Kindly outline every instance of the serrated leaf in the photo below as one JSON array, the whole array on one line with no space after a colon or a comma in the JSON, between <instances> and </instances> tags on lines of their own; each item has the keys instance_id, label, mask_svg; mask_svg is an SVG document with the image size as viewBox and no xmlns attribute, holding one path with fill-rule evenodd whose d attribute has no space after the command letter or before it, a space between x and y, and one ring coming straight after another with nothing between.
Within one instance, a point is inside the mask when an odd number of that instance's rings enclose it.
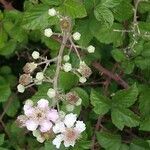
<instances>
[{"instance_id":1,"label":"serrated leaf","mask_svg":"<svg viewBox=\"0 0 150 150\"><path fill-rule=\"evenodd\" d=\"M112 26L114 21L114 17L111 11L111 10L104 6L102 6L101 4L97 6L94 10L94 14L97 20L100 21L100 22L108 27L111 27Z\"/></svg>"},{"instance_id":2,"label":"serrated leaf","mask_svg":"<svg viewBox=\"0 0 150 150\"><path fill-rule=\"evenodd\" d=\"M128 109L124 108L113 108L111 112L111 115L112 121L115 126L121 130L125 127L123 126L131 127L135 127L139 125L139 120L138 116L133 113L133 112Z\"/></svg>"},{"instance_id":3,"label":"serrated leaf","mask_svg":"<svg viewBox=\"0 0 150 150\"><path fill-rule=\"evenodd\" d=\"M90 97L91 101L91 103L94 107L94 111L96 114L103 115L107 113L109 111L110 107L110 99L102 95L94 90L92 90L91 93Z\"/></svg>"},{"instance_id":4,"label":"serrated leaf","mask_svg":"<svg viewBox=\"0 0 150 150\"><path fill-rule=\"evenodd\" d=\"M86 10L85 7L82 2L81 2L74 0L65 0L61 7L59 8L62 13L69 16L73 18L82 18L87 16Z\"/></svg>"},{"instance_id":5,"label":"serrated leaf","mask_svg":"<svg viewBox=\"0 0 150 150\"><path fill-rule=\"evenodd\" d=\"M140 102L139 107L140 111L144 116L148 115L149 117L150 113L150 88L144 88L141 92L139 98L139 104Z\"/></svg>"},{"instance_id":6,"label":"serrated leaf","mask_svg":"<svg viewBox=\"0 0 150 150\"><path fill-rule=\"evenodd\" d=\"M59 6L57 5L61 4L61 0L41 0L42 2L42 3L46 4L51 5L54 6L52 5Z\"/></svg>"},{"instance_id":7,"label":"serrated leaf","mask_svg":"<svg viewBox=\"0 0 150 150\"><path fill-rule=\"evenodd\" d=\"M123 62L122 61L121 66L126 74L131 74L133 71L135 66L134 62L130 61L131 60L127 60Z\"/></svg>"},{"instance_id":8,"label":"serrated leaf","mask_svg":"<svg viewBox=\"0 0 150 150\"><path fill-rule=\"evenodd\" d=\"M140 130L145 131L146 131L150 132L150 120L149 116L143 119L142 120L140 124Z\"/></svg>"},{"instance_id":9,"label":"serrated leaf","mask_svg":"<svg viewBox=\"0 0 150 150\"><path fill-rule=\"evenodd\" d=\"M24 13L23 21L22 23L23 27L29 30L30 29L34 30L37 29L43 29L48 26L49 20L48 9L49 9L48 5L39 4L39 5L28 10Z\"/></svg>"},{"instance_id":10,"label":"serrated leaf","mask_svg":"<svg viewBox=\"0 0 150 150\"><path fill-rule=\"evenodd\" d=\"M150 148L149 144L147 144L149 143L143 140L140 139L138 140L133 141L130 145L130 150L149 150Z\"/></svg>"},{"instance_id":11,"label":"serrated leaf","mask_svg":"<svg viewBox=\"0 0 150 150\"><path fill-rule=\"evenodd\" d=\"M121 90L119 91L115 93L115 94L112 98L113 105L122 107L126 107L127 108L133 105L137 99L138 93L138 89L135 84L133 86L126 90L127 89Z\"/></svg>"},{"instance_id":12,"label":"serrated leaf","mask_svg":"<svg viewBox=\"0 0 150 150\"><path fill-rule=\"evenodd\" d=\"M102 5L106 7L111 8L115 7L121 3L123 1L121 0L102 0L101 2L101 6Z\"/></svg>"},{"instance_id":13,"label":"serrated leaf","mask_svg":"<svg viewBox=\"0 0 150 150\"><path fill-rule=\"evenodd\" d=\"M125 61L126 59L126 57L124 53L122 53L124 52L118 49L115 49L111 51L113 58L118 62Z\"/></svg>"},{"instance_id":14,"label":"serrated leaf","mask_svg":"<svg viewBox=\"0 0 150 150\"><path fill-rule=\"evenodd\" d=\"M100 132L96 134L97 136L98 141L101 146L107 150L120 150L121 143L121 139L120 135L117 135L106 132L102 131L104 132Z\"/></svg>"},{"instance_id":15,"label":"serrated leaf","mask_svg":"<svg viewBox=\"0 0 150 150\"><path fill-rule=\"evenodd\" d=\"M75 74L68 72L69 73L65 72L60 72L59 84L59 88L64 91L70 90L72 88L78 83L78 78Z\"/></svg>"}]
</instances>

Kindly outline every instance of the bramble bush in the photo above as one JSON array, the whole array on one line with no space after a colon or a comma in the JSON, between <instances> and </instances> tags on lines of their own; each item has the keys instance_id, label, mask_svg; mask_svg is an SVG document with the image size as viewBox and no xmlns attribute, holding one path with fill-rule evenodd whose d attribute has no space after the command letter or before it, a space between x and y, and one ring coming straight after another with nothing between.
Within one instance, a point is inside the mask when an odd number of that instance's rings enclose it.
<instances>
[{"instance_id":1,"label":"bramble bush","mask_svg":"<svg viewBox=\"0 0 150 150\"><path fill-rule=\"evenodd\" d=\"M1 5L0 18L0 108L1 112L0 117L0 150L53 150L57 149L64 150L135 150L150 150L150 49L150 0L46 0L26 0L22 2L0 0Z\"/></svg>"}]
</instances>

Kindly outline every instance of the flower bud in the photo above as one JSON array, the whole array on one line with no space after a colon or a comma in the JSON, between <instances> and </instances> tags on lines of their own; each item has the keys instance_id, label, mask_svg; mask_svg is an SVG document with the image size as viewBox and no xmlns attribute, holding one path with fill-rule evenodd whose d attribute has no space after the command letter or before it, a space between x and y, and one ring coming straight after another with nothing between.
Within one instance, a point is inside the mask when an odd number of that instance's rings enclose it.
<instances>
[{"instance_id":1,"label":"flower bud","mask_svg":"<svg viewBox=\"0 0 150 150\"><path fill-rule=\"evenodd\" d=\"M75 32L73 35L73 39L76 41L80 40L81 36L82 35L78 32Z\"/></svg>"},{"instance_id":2,"label":"flower bud","mask_svg":"<svg viewBox=\"0 0 150 150\"><path fill-rule=\"evenodd\" d=\"M71 60L70 59L69 55L64 55L63 60L67 62L67 61Z\"/></svg>"},{"instance_id":3,"label":"flower bud","mask_svg":"<svg viewBox=\"0 0 150 150\"><path fill-rule=\"evenodd\" d=\"M37 68L37 64L33 62L31 63L25 63L27 64L23 67L23 71L27 74L30 74L31 73Z\"/></svg>"},{"instance_id":4,"label":"flower bud","mask_svg":"<svg viewBox=\"0 0 150 150\"><path fill-rule=\"evenodd\" d=\"M56 10L53 8L52 8L48 10L48 14L53 17L54 16L58 15L57 14Z\"/></svg>"},{"instance_id":5,"label":"flower bud","mask_svg":"<svg viewBox=\"0 0 150 150\"><path fill-rule=\"evenodd\" d=\"M72 65L69 63L65 63L63 66L64 71L67 72L68 72L72 70Z\"/></svg>"},{"instance_id":6,"label":"flower bud","mask_svg":"<svg viewBox=\"0 0 150 150\"><path fill-rule=\"evenodd\" d=\"M88 80L84 77L80 77L79 80L80 83L84 83Z\"/></svg>"},{"instance_id":7,"label":"flower bud","mask_svg":"<svg viewBox=\"0 0 150 150\"><path fill-rule=\"evenodd\" d=\"M38 81L42 81L44 79L44 75L43 72L39 72L36 74L36 78Z\"/></svg>"},{"instance_id":8,"label":"flower bud","mask_svg":"<svg viewBox=\"0 0 150 150\"><path fill-rule=\"evenodd\" d=\"M50 88L47 93L47 94L49 97L50 98L54 98L56 95L56 91L54 89Z\"/></svg>"},{"instance_id":9,"label":"flower bud","mask_svg":"<svg viewBox=\"0 0 150 150\"><path fill-rule=\"evenodd\" d=\"M68 104L66 105L66 109L68 112L72 112L74 110L75 106L70 104Z\"/></svg>"},{"instance_id":10,"label":"flower bud","mask_svg":"<svg viewBox=\"0 0 150 150\"><path fill-rule=\"evenodd\" d=\"M68 102L73 105L77 104L76 103L79 99L79 97L76 92L70 92L66 94L66 98L67 102Z\"/></svg>"},{"instance_id":11,"label":"flower bud","mask_svg":"<svg viewBox=\"0 0 150 150\"><path fill-rule=\"evenodd\" d=\"M24 74L22 75L21 75L19 79L19 83L24 86L30 84L32 81L32 76L29 74Z\"/></svg>"},{"instance_id":12,"label":"flower bud","mask_svg":"<svg viewBox=\"0 0 150 150\"><path fill-rule=\"evenodd\" d=\"M44 30L44 35L47 37L51 37L53 34L53 32L51 28L48 28Z\"/></svg>"},{"instance_id":13,"label":"flower bud","mask_svg":"<svg viewBox=\"0 0 150 150\"><path fill-rule=\"evenodd\" d=\"M95 51L95 47L91 45L87 48L87 51L90 53L94 53Z\"/></svg>"},{"instance_id":14,"label":"flower bud","mask_svg":"<svg viewBox=\"0 0 150 150\"><path fill-rule=\"evenodd\" d=\"M82 99L80 97L76 103L76 106L80 106L82 102Z\"/></svg>"},{"instance_id":15,"label":"flower bud","mask_svg":"<svg viewBox=\"0 0 150 150\"><path fill-rule=\"evenodd\" d=\"M65 18L61 19L60 24L61 30L64 32L70 32L71 28L71 19L67 17L63 17Z\"/></svg>"},{"instance_id":16,"label":"flower bud","mask_svg":"<svg viewBox=\"0 0 150 150\"><path fill-rule=\"evenodd\" d=\"M32 53L33 60L34 58L35 60L38 59L40 55L39 52L35 51Z\"/></svg>"},{"instance_id":17,"label":"flower bud","mask_svg":"<svg viewBox=\"0 0 150 150\"><path fill-rule=\"evenodd\" d=\"M18 92L23 93L24 93L25 89L26 88L22 85L20 83L17 87Z\"/></svg>"}]
</instances>

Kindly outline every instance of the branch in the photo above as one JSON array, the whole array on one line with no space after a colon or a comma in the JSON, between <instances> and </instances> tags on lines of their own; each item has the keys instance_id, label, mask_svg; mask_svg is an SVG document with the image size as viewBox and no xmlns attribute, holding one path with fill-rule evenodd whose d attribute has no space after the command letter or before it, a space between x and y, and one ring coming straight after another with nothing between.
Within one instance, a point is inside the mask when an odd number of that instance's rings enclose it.
<instances>
[{"instance_id":1,"label":"branch","mask_svg":"<svg viewBox=\"0 0 150 150\"><path fill-rule=\"evenodd\" d=\"M115 81L116 81L116 83L120 85L124 88L126 89L130 86L117 74L114 74L108 70L103 67L100 63L96 62L95 62L91 65L94 65L92 66L98 70L98 71L107 76Z\"/></svg>"},{"instance_id":2,"label":"branch","mask_svg":"<svg viewBox=\"0 0 150 150\"><path fill-rule=\"evenodd\" d=\"M5 10L12 10L16 8L13 7L11 2L7 2L6 0L0 0L0 2L3 6Z\"/></svg>"}]
</instances>

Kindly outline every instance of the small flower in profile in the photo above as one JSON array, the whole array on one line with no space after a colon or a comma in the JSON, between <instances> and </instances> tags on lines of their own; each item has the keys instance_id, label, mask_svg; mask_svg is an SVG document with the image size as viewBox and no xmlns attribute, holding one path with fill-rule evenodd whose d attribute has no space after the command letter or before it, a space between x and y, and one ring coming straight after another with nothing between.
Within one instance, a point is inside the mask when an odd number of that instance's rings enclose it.
<instances>
[{"instance_id":1,"label":"small flower in profile","mask_svg":"<svg viewBox=\"0 0 150 150\"><path fill-rule=\"evenodd\" d=\"M22 75L21 75L19 79L19 83L24 86L25 86L31 83L33 80L32 81L32 76L29 74L24 74Z\"/></svg>"},{"instance_id":2,"label":"small flower in profile","mask_svg":"<svg viewBox=\"0 0 150 150\"><path fill-rule=\"evenodd\" d=\"M48 97L50 98L54 98L56 95L56 91L54 89L50 88L47 93Z\"/></svg>"},{"instance_id":3,"label":"small flower in profile","mask_svg":"<svg viewBox=\"0 0 150 150\"><path fill-rule=\"evenodd\" d=\"M80 40L81 36L82 35L78 32L75 32L73 35L73 39L76 41Z\"/></svg>"},{"instance_id":4,"label":"small flower in profile","mask_svg":"<svg viewBox=\"0 0 150 150\"><path fill-rule=\"evenodd\" d=\"M30 63L25 63L27 64L23 67L23 71L27 74L30 74L31 73L36 69L38 65L36 63L32 62Z\"/></svg>"},{"instance_id":5,"label":"small flower in profile","mask_svg":"<svg viewBox=\"0 0 150 150\"><path fill-rule=\"evenodd\" d=\"M68 72L72 70L72 65L69 63L65 63L63 66L64 71L67 72Z\"/></svg>"},{"instance_id":6,"label":"small flower in profile","mask_svg":"<svg viewBox=\"0 0 150 150\"><path fill-rule=\"evenodd\" d=\"M52 17L57 15L57 11L53 8L52 8L48 10L48 13L51 17L52 15Z\"/></svg>"},{"instance_id":7,"label":"small flower in profile","mask_svg":"<svg viewBox=\"0 0 150 150\"><path fill-rule=\"evenodd\" d=\"M80 77L79 80L80 83L84 83L88 80L84 77Z\"/></svg>"},{"instance_id":8,"label":"small flower in profile","mask_svg":"<svg viewBox=\"0 0 150 150\"><path fill-rule=\"evenodd\" d=\"M81 77L89 78L89 77L92 73L91 69L89 68L87 64L83 61L81 61L79 65L79 67L78 72L83 76Z\"/></svg>"},{"instance_id":9,"label":"small flower in profile","mask_svg":"<svg viewBox=\"0 0 150 150\"><path fill-rule=\"evenodd\" d=\"M95 47L91 45L87 47L87 51L90 53L94 53L95 51Z\"/></svg>"},{"instance_id":10,"label":"small flower in profile","mask_svg":"<svg viewBox=\"0 0 150 150\"><path fill-rule=\"evenodd\" d=\"M36 78L38 81L42 81L44 79L44 75L43 72L37 72L36 77Z\"/></svg>"},{"instance_id":11,"label":"small flower in profile","mask_svg":"<svg viewBox=\"0 0 150 150\"><path fill-rule=\"evenodd\" d=\"M71 60L70 59L69 55L64 55L63 60L67 62L67 61Z\"/></svg>"},{"instance_id":12,"label":"small flower in profile","mask_svg":"<svg viewBox=\"0 0 150 150\"><path fill-rule=\"evenodd\" d=\"M40 99L37 103L37 105L35 106L30 103L26 102L23 108L24 112L24 115L19 116L17 119L17 121L21 123L22 121L22 127L26 127L29 131L33 131L39 128L40 132L45 132L49 131L52 127L53 125L59 117L57 110L49 108L49 104L48 100L44 99ZM23 117L25 118L23 121Z\"/></svg>"},{"instance_id":13,"label":"small flower in profile","mask_svg":"<svg viewBox=\"0 0 150 150\"><path fill-rule=\"evenodd\" d=\"M48 28L44 30L44 35L47 37L51 37L53 34L53 32L51 28Z\"/></svg>"},{"instance_id":14,"label":"small flower in profile","mask_svg":"<svg viewBox=\"0 0 150 150\"><path fill-rule=\"evenodd\" d=\"M39 52L35 51L32 53L33 60L34 59L36 59L34 60L39 59L40 55Z\"/></svg>"},{"instance_id":15,"label":"small flower in profile","mask_svg":"<svg viewBox=\"0 0 150 150\"><path fill-rule=\"evenodd\" d=\"M18 92L20 93L24 93L25 89L26 88L22 85L20 83L17 87Z\"/></svg>"},{"instance_id":16,"label":"small flower in profile","mask_svg":"<svg viewBox=\"0 0 150 150\"><path fill-rule=\"evenodd\" d=\"M79 139L81 134L86 128L85 123L84 125L83 121L77 121L77 115L72 113L66 115L63 121L61 121L57 122L53 128L53 132L56 134L58 134L52 142L56 147L58 149L60 148L61 142L64 142L64 146L66 147L70 147L70 146L74 147L76 140L78 140Z\"/></svg>"}]
</instances>

